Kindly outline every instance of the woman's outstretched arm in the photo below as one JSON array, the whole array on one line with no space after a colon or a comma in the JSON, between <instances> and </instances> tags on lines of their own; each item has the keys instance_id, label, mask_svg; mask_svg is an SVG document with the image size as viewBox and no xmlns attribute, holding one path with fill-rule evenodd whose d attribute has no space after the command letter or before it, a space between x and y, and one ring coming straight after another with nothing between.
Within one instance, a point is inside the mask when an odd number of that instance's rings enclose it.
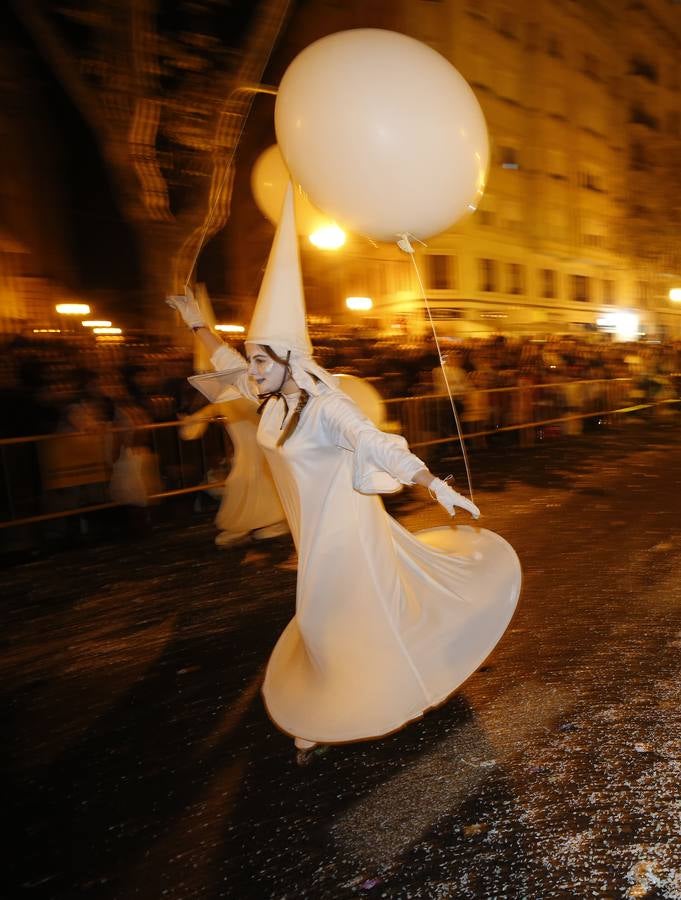
<instances>
[{"instance_id":1,"label":"woman's outstretched arm","mask_svg":"<svg viewBox=\"0 0 681 900\"><path fill-rule=\"evenodd\" d=\"M324 406L325 425L330 438L336 445L353 451L355 455L355 487L362 492L382 492L364 489L363 484L373 485L372 473L381 470L402 484L418 484L428 489L433 497L445 508L450 515L454 515L456 506L464 509L476 518L481 514L477 506L431 472L424 463L410 451L405 439L398 435L384 433L365 417L351 399L338 394Z\"/></svg>"},{"instance_id":2,"label":"woman's outstretched arm","mask_svg":"<svg viewBox=\"0 0 681 900\"><path fill-rule=\"evenodd\" d=\"M258 396L253 390L247 374L248 363L244 357L217 336L208 326L191 289L187 288L186 293L182 295L174 295L166 298L166 303L172 308L178 311L187 326L200 341L210 354L211 363L218 373L225 373L225 381L232 385L242 396L257 402ZM194 376L192 383L211 400L217 399L198 380L208 376Z\"/></svg>"},{"instance_id":3,"label":"woman's outstretched arm","mask_svg":"<svg viewBox=\"0 0 681 900\"><path fill-rule=\"evenodd\" d=\"M192 329L194 334L207 350L212 357L216 351L225 345L223 341L211 330L205 325Z\"/></svg>"}]
</instances>

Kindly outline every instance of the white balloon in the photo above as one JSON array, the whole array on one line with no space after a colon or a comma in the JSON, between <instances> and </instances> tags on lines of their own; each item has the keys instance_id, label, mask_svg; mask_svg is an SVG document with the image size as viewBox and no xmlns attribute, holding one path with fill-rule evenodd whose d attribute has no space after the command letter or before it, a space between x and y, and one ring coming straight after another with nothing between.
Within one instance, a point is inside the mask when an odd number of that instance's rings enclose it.
<instances>
[{"instance_id":1,"label":"white balloon","mask_svg":"<svg viewBox=\"0 0 681 900\"><path fill-rule=\"evenodd\" d=\"M251 180L251 188L255 201L263 215L276 226L279 220L287 186L291 178L278 146L274 144L267 148L258 158L252 169ZM311 204L301 187L294 184L294 207L297 233L308 237L319 229L333 224L329 218Z\"/></svg>"},{"instance_id":2,"label":"white balloon","mask_svg":"<svg viewBox=\"0 0 681 900\"><path fill-rule=\"evenodd\" d=\"M310 45L295 58L283 76L275 107L275 129L286 165L317 207L335 218L342 226L377 240L395 240L396 236L408 232L420 240L441 232L477 206L484 191L490 151L484 117L474 93L456 69L440 54L408 36L381 29L359 29L332 34Z\"/></svg>"}]
</instances>

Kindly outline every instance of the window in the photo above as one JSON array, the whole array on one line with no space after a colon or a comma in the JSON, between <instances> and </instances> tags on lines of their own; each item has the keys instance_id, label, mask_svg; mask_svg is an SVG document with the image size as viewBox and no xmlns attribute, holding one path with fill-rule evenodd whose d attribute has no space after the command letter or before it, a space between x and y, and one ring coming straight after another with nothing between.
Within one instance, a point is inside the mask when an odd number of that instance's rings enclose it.
<instances>
[{"instance_id":1,"label":"window","mask_svg":"<svg viewBox=\"0 0 681 900\"><path fill-rule=\"evenodd\" d=\"M543 229L544 239L552 241L563 241L567 239L568 235L568 219L567 208L564 206L554 205L547 208L544 219L544 225Z\"/></svg>"},{"instance_id":2,"label":"window","mask_svg":"<svg viewBox=\"0 0 681 900\"><path fill-rule=\"evenodd\" d=\"M562 120L566 118L566 97L564 89L562 85L552 84L546 84L544 87L544 104L547 114L552 117Z\"/></svg>"},{"instance_id":3,"label":"window","mask_svg":"<svg viewBox=\"0 0 681 900\"><path fill-rule=\"evenodd\" d=\"M630 164L632 169L639 171L643 171L648 169L649 165L644 147L640 142L635 142L631 144L630 151Z\"/></svg>"},{"instance_id":4,"label":"window","mask_svg":"<svg viewBox=\"0 0 681 900\"><path fill-rule=\"evenodd\" d=\"M592 170L583 170L578 173L578 182L579 186L595 192L602 193L602 190L600 176Z\"/></svg>"},{"instance_id":5,"label":"window","mask_svg":"<svg viewBox=\"0 0 681 900\"><path fill-rule=\"evenodd\" d=\"M539 26L537 22L529 22L526 27L525 44L525 49L529 52L535 52L538 48Z\"/></svg>"},{"instance_id":6,"label":"window","mask_svg":"<svg viewBox=\"0 0 681 900\"><path fill-rule=\"evenodd\" d=\"M521 105L523 97L520 81L520 76L518 71L514 69L495 65L493 68L493 88L498 97L512 105Z\"/></svg>"},{"instance_id":7,"label":"window","mask_svg":"<svg viewBox=\"0 0 681 900\"><path fill-rule=\"evenodd\" d=\"M516 263L510 263L507 267L507 292L516 295L522 294L524 290L524 266Z\"/></svg>"},{"instance_id":8,"label":"window","mask_svg":"<svg viewBox=\"0 0 681 900\"><path fill-rule=\"evenodd\" d=\"M497 288L496 284L497 280L496 265L496 261L491 259L479 259L480 267L479 266L480 281L480 290L487 292L495 292Z\"/></svg>"},{"instance_id":9,"label":"window","mask_svg":"<svg viewBox=\"0 0 681 900\"><path fill-rule=\"evenodd\" d=\"M449 259L447 255L439 254L427 254L428 274L428 284L430 289L441 290L450 288L449 267Z\"/></svg>"},{"instance_id":10,"label":"window","mask_svg":"<svg viewBox=\"0 0 681 900\"><path fill-rule=\"evenodd\" d=\"M547 40L547 51L548 55L554 58L561 59L563 58L562 45L556 35L550 35Z\"/></svg>"},{"instance_id":11,"label":"window","mask_svg":"<svg viewBox=\"0 0 681 900\"><path fill-rule=\"evenodd\" d=\"M556 272L551 269L541 269L542 277L542 296L546 298L556 298Z\"/></svg>"},{"instance_id":12,"label":"window","mask_svg":"<svg viewBox=\"0 0 681 900\"><path fill-rule=\"evenodd\" d=\"M595 96L590 98L588 102L578 104L574 112L574 117L581 128L589 133L601 136L605 135L608 130L608 119L605 106L600 97Z\"/></svg>"},{"instance_id":13,"label":"window","mask_svg":"<svg viewBox=\"0 0 681 900\"><path fill-rule=\"evenodd\" d=\"M406 265L397 263L396 279L398 286L398 291L404 292L409 290L411 286L411 268L408 264Z\"/></svg>"},{"instance_id":14,"label":"window","mask_svg":"<svg viewBox=\"0 0 681 900\"><path fill-rule=\"evenodd\" d=\"M629 74L644 78L653 83L658 83L658 75L656 67L651 63L641 57L633 57L630 59Z\"/></svg>"},{"instance_id":15,"label":"window","mask_svg":"<svg viewBox=\"0 0 681 900\"><path fill-rule=\"evenodd\" d=\"M486 0L468 0L466 7L467 14L476 19L484 20L489 16L486 7Z\"/></svg>"},{"instance_id":16,"label":"window","mask_svg":"<svg viewBox=\"0 0 681 900\"><path fill-rule=\"evenodd\" d=\"M519 169L519 162L518 153L515 147L505 146L499 146L499 161L502 168L505 169L515 170Z\"/></svg>"},{"instance_id":17,"label":"window","mask_svg":"<svg viewBox=\"0 0 681 900\"><path fill-rule=\"evenodd\" d=\"M602 294L603 302L610 304L614 303L614 281L611 279L603 279L602 288Z\"/></svg>"},{"instance_id":18,"label":"window","mask_svg":"<svg viewBox=\"0 0 681 900\"><path fill-rule=\"evenodd\" d=\"M465 73L470 84L479 90L489 91L491 86L492 76L492 69L483 56L476 52L472 52L468 61L468 71Z\"/></svg>"},{"instance_id":19,"label":"window","mask_svg":"<svg viewBox=\"0 0 681 900\"><path fill-rule=\"evenodd\" d=\"M658 130L658 121L656 117L649 113L642 107L638 105L633 105L630 109L630 113L629 122L633 124L640 124L654 130Z\"/></svg>"},{"instance_id":20,"label":"window","mask_svg":"<svg viewBox=\"0 0 681 900\"><path fill-rule=\"evenodd\" d=\"M558 180L567 180L567 170L566 157L564 151L552 150L548 150L546 154L547 166L547 170L549 177Z\"/></svg>"},{"instance_id":21,"label":"window","mask_svg":"<svg viewBox=\"0 0 681 900\"><path fill-rule=\"evenodd\" d=\"M497 223L496 211L497 201L496 195L487 192L483 195L477 215L479 224L488 227L495 227Z\"/></svg>"},{"instance_id":22,"label":"window","mask_svg":"<svg viewBox=\"0 0 681 900\"><path fill-rule=\"evenodd\" d=\"M433 320L444 321L455 319L465 319L465 314L464 310L456 308L439 306L433 306L430 312L430 316Z\"/></svg>"},{"instance_id":23,"label":"window","mask_svg":"<svg viewBox=\"0 0 681 900\"><path fill-rule=\"evenodd\" d=\"M605 242L604 235L592 232L585 232L582 236L582 242L585 246L594 247L603 247Z\"/></svg>"},{"instance_id":24,"label":"window","mask_svg":"<svg viewBox=\"0 0 681 900\"><path fill-rule=\"evenodd\" d=\"M512 40L516 40L517 36L515 32L515 18L509 11L504 11L500 13L497 29L502 36Z\"/></svg>"},{"instance_id":25,"label":"window","mask_svg":"<svg viewBox=\"0 0 681 900\"><path fill-rule=\"evenodd\" d=\"M523 209L521 203L512 200L508 200L503 203L502 210L503 217L502 222L502 228L512 231L517 231L522 229L523 219Z\"/></svg>"},{"instance_id":26,"label":"window","mask_svg":"<svg viewBox=\"0 0 681 900\"><path fill-rule=\"evenodd\" d=\"M600 81L598 63L597 59L592 53L585 53L583 56L582 71L586 76L595 81Z\"/></svg>"},{"instance_id":27,"label":"window","mask_svg":"<svg viewBox=\"0 0 681 900\"><path fill-rule=\"evenodd\" d=\"M581 275L572 275L572 300L580 302L588 302L589 298L589 278Z\"/></svg>"}]
</instances>

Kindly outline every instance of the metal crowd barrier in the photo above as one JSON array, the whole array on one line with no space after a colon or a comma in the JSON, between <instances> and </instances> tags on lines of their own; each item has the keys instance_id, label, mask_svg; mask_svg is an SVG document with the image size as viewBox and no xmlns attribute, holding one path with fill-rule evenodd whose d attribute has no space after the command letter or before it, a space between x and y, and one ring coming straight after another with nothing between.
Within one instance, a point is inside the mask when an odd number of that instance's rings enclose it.
<instances>
[{"instance_id":1,"label":"metal crowd barrier","mask_svg":"<svg viewBox=\"0 0 681 900\"><path fill-rule=\"evenodd\" d=\"M181 421L126 427L107 427L95 432L68 432L0 440L0 463L2 470L0 497L0 529L48 521L73 516L81 516L122 506L109 498L109 485L115 461L123 446L145 451L156 475L152 483L158 482L161 489L149 492L146 499L149 504L168 498L221 488L232 446L219 419L209 419L204 433L199 440L185 441L180 436ZM221 472L220 478L211 477L216 470Z\"/></svg>"},{"instance_id":2,"label":"metal crowd barrier","mask_svg":"<svg viewBox=\"0 0 681 900\"><path fill-rule=\"evenodd\" d=\"M201 438L187 441L180 438L181 421L122 428L108 428L94 433L63 433L0 440L1 489L0 494L0 530L46 522L72 516L83 516L121 506L110 498L108 490L113 464L121 443L145 448L157 469L158 488L147 496L150 502L206 491L220 491L229 463L232 447L220 417L211 418ZM578 381L473 390L453 394L465 439L471 448L482 448L492 436L517 434L518 445L527 446L538 440L579 435L591 421L613 421L636 412L650 411L655 416L671 415L679 402L680 374L663 380L655 394L641 387L641 379L625 378ZM385 400L388 429L403 434L411 447L423 453L424 449L459 442L447 393Z\"/></svg>"},{"instance_id":3,"label":"metal crowd barrier","mask_svg":"<svg viewBox=\"0 0 681 900\"><path fill-rule=\"evenodd\" d=\"M646 396L639 386L639 379L617 378L520 385L502 388L474 389L452 393L464 436L472 440L500 433L521 432L551 428L549 436L568 436L582 433L584 422L600 416L614 417L646 408L665 406L678 400L678 390L670 377L668 396L653 399ZM388 417L401 423L401 430L411 447L427 447L457 440L449 396L444 393L386 400ZM520 442L526 444L534 441L529 433Z\"/></svg>"}]
</instances>

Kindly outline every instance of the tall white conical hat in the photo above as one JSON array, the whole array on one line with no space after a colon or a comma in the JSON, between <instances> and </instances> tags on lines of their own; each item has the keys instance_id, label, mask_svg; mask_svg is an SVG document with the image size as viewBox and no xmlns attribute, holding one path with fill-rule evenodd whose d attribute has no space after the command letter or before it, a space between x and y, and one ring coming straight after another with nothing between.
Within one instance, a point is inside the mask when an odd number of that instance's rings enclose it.
<instances>
[{"instance_id":1,"label":"tall white conical hat","mask_svg":"<svg viewBox=\"0 0 681 900\"><path fill-rule=\"evenodd\" d=\"M306 313L298 241L295 224L293 194L293 188L289 181L279 222L247 336L246 342L270 346L306 356L312 355L312 347L305 323Z\"/></svg>"}]
</instances>

